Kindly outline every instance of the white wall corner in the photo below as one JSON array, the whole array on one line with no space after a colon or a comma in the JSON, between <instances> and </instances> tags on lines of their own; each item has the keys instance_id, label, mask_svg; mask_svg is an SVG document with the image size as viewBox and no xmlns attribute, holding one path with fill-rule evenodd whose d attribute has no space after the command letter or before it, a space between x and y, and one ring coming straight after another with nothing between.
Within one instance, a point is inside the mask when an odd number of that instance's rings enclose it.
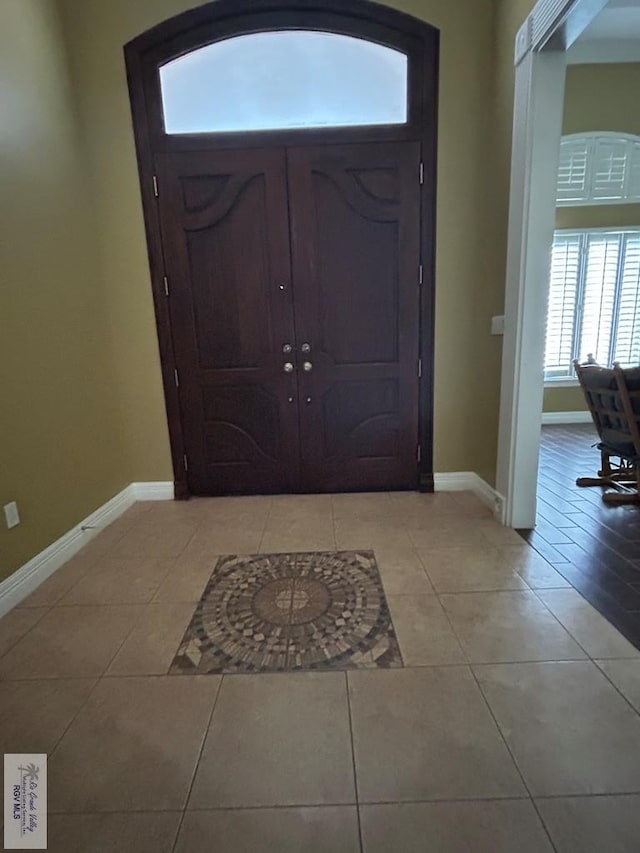
<instances>
[{"instance_id":1,"label":"white wall corner","mask_svg":"<svg viewBox=\"0 0 640 853\"><path fill-rule=\"evenodd\" d=\"M100 507L0 583L0 618L15 607L105 528L119 517L134 503L139 500L168 500L173 498L173 483L157 482L131 484Z\"/></svg>"},{"instance_id":2,"label":"white wall corner","mask_svg":"<svg viewBox=\"0 0 640 853\"><path fill-rule=\"evenodd\" d=\"M593 423L590 412L586 411L568 411L566 412L548 412L542 414L542 425L563 424L576 424Z\"/></svg>"},{"instance_id":3,"label":"white wall corner","mask_svg":"<svg viewBox=\"0 0 640 853\"><path fill-rule=\"evenodd\" d=\"M504 508L505 504L504 497L475 472L451 472L447 473L434 473L434 491L471 491L487 506L491 509L497 521L504 525Z\"/></svg>"}]
</instances>

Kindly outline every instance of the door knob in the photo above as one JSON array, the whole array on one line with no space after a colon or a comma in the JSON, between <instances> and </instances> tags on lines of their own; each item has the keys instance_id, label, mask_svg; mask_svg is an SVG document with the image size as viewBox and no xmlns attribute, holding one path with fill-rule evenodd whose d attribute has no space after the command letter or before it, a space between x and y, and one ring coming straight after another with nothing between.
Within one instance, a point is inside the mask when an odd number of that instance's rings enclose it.
<instances>
[{"instance_id":1,"label":"door knob","mask_svg":"<svg viewBox=\"0 0 640 853\"><path fill-rule=\"evenodd\" d=\"M293 363L289 362L285 362L284 366L283 364L283 369L285 373L291 373L294 371L294 367Z\"/></svg>"},{"instance_id":2,"label":"door knob","mask_svg":"<svg viewBox=\"0 0 640 853\"><path fill-rule=\"evenodd\" d=\"M306 360L303 364L303 369L305 372L309 372L312 370L313 366L311 362Z\"/></svg>"},{"instance_id":3,"label":"door knob","mask_svg":"<svg viewBox=\"0 0 640 853\"><path fill-rule=\"evenodd\" d=\"M282 348L282 353L287 354L291 353L293 348L291 344L287 343L285 343Z\"/></svg>"},{"instance_id":4,"label":"door knob","mask_svg":"<svg viewBox=\"0 0 640 853\"><path fill-rule=\"evenodd\" d=\"M311 351L311 345L308 343L303 343L301 346L301 351L304 353L310 353Z\"/></svg>"}]
</instances>

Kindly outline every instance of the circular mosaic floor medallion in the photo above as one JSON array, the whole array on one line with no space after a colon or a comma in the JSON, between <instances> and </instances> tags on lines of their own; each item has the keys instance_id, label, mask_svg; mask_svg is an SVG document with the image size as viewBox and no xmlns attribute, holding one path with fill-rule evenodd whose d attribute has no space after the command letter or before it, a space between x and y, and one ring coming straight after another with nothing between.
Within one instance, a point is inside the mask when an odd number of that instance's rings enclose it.
<instances>
[{"instance_id":1,"label":"circular mosaic floor medallion","mask_svg":"<svg viewBox=\"0 0 640 853\"><path fill-rule=\"evenodd\" d=\"M331 594L327 585L318 580L306 578L290 578L283 581L269 581L256 592L251 605L253 612L257 618L276 625L297 625L311 622L325 615L331 604Z\"/></svg>"},{"instance_id":2,"label":"circular mosaic floor medallion","mask_svg":"<svg viewBox=\"0 0 640 853\"><path fill-rule=\"evenodd\" d=\"M242 672L401 666L402 662L377 566L372 551L351 551L223 557L219 560L195 613L172 666L171 672Z\"/></svg>"}]
</instances>

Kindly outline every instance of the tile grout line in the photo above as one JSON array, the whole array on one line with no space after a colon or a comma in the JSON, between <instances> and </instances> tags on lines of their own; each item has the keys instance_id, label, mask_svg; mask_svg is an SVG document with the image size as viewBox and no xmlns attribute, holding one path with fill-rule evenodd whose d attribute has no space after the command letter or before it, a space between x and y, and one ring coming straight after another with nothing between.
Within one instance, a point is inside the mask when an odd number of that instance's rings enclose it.
<instances>
[{"instance_id":1,"label":"tile grout line","mask_svg":"<svg viewBox=\"0 0 640 853\"><path fill-rule=\"evenodd\" d=\"M125 673L114 675L90 675L80 676L68 675L52 677L14 678L1 680L0 684L27 683L42 681L48 682L63 681L84 681L108 679L155 678L180 678L218 676L224 675L239 678L266 675L280 675L285 676L295 671L275 669L261 672L239 672L188 674L173 675L168 672L163 673L153 672ZM586 663L593 662L599 670L596 660L592 661L582 658L549 659L486 661L462 661L454 663L444 663L404 664L393 669L415 670L430 669L450 669L473 666L482 667L493 666L561 664L568 663ZM319 677L334 672L346 672L350 670L336 668L323 670L296 670L296 672L311 672ZM612 661L635 661L639 658L610 658L601 660ZM378 667L371 670L377 671Z\"/></svg>"},{"instance_id":2,"label":"tile grout line","mask_svg":"<svg viewBox=\"0 0 640 853\"><path fill-rule=\"evenodd\" d=\"M481 686L474 670L474 665L469 664L469 671L490 715L499 736L502 741L520 778L524 788L535 811L553 850L557 853L559 853L544 822L520 767L515 758L514 754L509 746L495 715ZM466 654L449 615L443 605L441 605L452 631L464 653L466 658Z\"/></svg>"},{"instance_id":3,"label":"tile grout line","mask_svg":"<svg viewBox=\"0 0 640 853\"><path fill-rule=\"evenodd\" d=\"M124 637L114 653L109 660L102 672L98 677L101 681L105 677L107 672L131 635L132 635L136 628L139 620L137 618L132 621L130 629L126 633ZM140 607L143 609L148 605L113 605L121 607L126 606ZM110 606L109 604L104 606Z\"/></svg>"},{"instance_id":4,"label":"tile grout line","mask_svg":"<svg viewBox=\"0 0 640 853\"><path fill-rule=\"evenodd\" d=\"M348 716L352 763L354 778L354 786L358 835L360 853L364 853L359 796L357 770L356 763L351 704L350 700L348 671L344 670L344 676Z\"/></svg>"},{"instance_id":5,"label":"tile grout line","mask_svg":"<svg viewBox=\"0 0 640 853\"><path fill-rule=\"evenodd\" d=\"M82 711L86 708L91 698L97 689L101 680L101 676L94 679L76 679L79 680L94 680L94 683L91 689L88 693L84 702L79 707L76 712L72 717L69 722L55 742L51 750L47 755L47 764L54 756L61 742L77 719ZM52 682L59 679L51 679Z\"/></svg>"},{"instance_id":6,"label":"tile grout line","mask_svg":"<svg viewBox=\"0 0 640 853\"><path fill-rule=\"evenodd\" d=\"M441 600L441 597L439 593L435 592L438 603L445 616L447 622L456 641L464 659L464 664L471 669L471 663L465 648L462 643L458 634L454 627L451 619Z\"/></svg>"},{"instance_id":7,"label":"tile grout line","mask_svg":"<svg viewBox=\"0 0 640 853\"><path fill-rule=\"evenodd\" d=\"M566 627L559 618L544 601L539 595L537 590L532 590L541 604L553 617L563 629L583 652L587 656L587 660L593 663L594 660L586 649L577 639L567 626ZM572 589L580 595L579 591L572 587ZM587 600L582 597L585 602L589 603ZM547 590L539 590L542 592ZM593 608L594 612L597 609Z\"/></svg>"},{"instance_id":8,"label":"tile grout line","mask_svg":"<svg viewBox=\"0 0 640 853\"><path fill-rule=\"evenodd\" d=\"M412 550L415 555L422 570L425 576L433 591L433 593L425 593L428 594L437 594L436 588L426 566L426 565L421 556L420 551L421 550L412 545Z\"/></svg>"},{"instance_id":9,"label":"tile grout line","mask_svg":"<svg viewBox=\"0 0 640 853\"><path fill-rule=\"evenodd\" d=\"M12 643L9 646L1 656L0 654L0 663L4 660L23 639L34 630L45 617L53 610L55 605L48 606L44 606L41 608L33 607L35 608L22 608L20 609L35 610L41 609L44 611L28 629L24 634L22 634ZM10 614L8 613L1 618L5 618ZM19 608L14 608L15 610Z\"/></svg>"},{"instance_id":10,"label":"tile grout line","mask_svg":"<svg viewBox=\"0 0 640 853\"><path fill-rule=\"evenodd\" d=\"M269 522L271 518L271 514L273 509L273 497L269 497L269 502L268 509L266 513L259 542L258 543L257 553L262 554L263 552L262 547L266 533Z\"/></svg>"},{"instance_id":11,"label":"tile grout line","mask_svg":"<svg viewBox=\"0 0 640 853\"><path fill-rule=\"evenodd\" d=\"M626 791L601 793L577 794L553 794L534 797L527 796L483 797L478 796L471 798L456 799L448 798L388 800L373 800L361 803L363 807L376 806L397 806L431 804L470 803L500 803L517 802L571 800L603 800L613 798L640 798L640 791ZM332 808L352 809L356 804L342 802L332 803L296 803L261 805L238 805L188 809L189 813L271 811L302 809L322 810ZM48 813L57 816L70 815L143 814L181 814L180 808L169 808L159 809L141 808L125 810L121 809L109 809L81 811L71 810L52 811Z\"/></svg>"},{"instance_id":12,"label":"tile grout line","mask_svg":"<svg viewBox=\"0 0 640 853\"><path fill-rule=\"evenodd\" d=\"M177 828L174 842L171 849L171 853L175 853L178 842L186 814L201 759L209 732L214 713L222 688L223 683L225 676L221 675L219 684L213 700L212 705L204 731L201 744L196 759L192 776L186 795Z\"/></svg>"},{"instance_id":13,"label":"tile grout line","mask_svg":"<svg viewBox=\"0 0 640 853\"><path fill-rule=\"evenodd\" d=\"M596 659L592 659L592 663L596 666L598 670L620 695L636 714L636 715L640 717L640 711L616 684L609 675L600 665ZM630 660L638 660L637 656L636 658L609 658L611 659L600 658L601 661Z\"/></svg>"},{"instance_id":14,"label":"tile grout line","mask_svg":"<svg viewBox=\"0 0 640 853\"><path fill-rule=\"evenodd\" d=\"M538 817L541 825L548 839L552 849L557 853L559 852L544 821L522 771L511 749L486 696L481 686L472 665L470 667L471 674L475 682L502 741L522 781L523 785L529 796L529 800Z\"/></svg>"}]
</instances>

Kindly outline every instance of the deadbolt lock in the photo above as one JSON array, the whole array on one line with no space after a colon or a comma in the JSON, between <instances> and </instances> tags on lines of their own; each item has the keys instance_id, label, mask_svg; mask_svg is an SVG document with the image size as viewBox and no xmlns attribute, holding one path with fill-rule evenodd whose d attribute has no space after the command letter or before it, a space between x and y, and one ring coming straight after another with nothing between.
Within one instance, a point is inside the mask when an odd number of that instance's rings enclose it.
<instances>
[{"instance_id":1,"label":"deadbolt lock","mask_svg":"<svg viewBox=\"0 0 640 853\"><path fill-rule=\"evenodd\" d=\"M285 362L283 366L283 368L284 372L289 374L293 372L294 371L294 367L293 363L289 362Z\"/></svg>"},{"instance_id":2,"label":"deadbolt lock","mask_svg":"<svg viewBox=\"0 0 640 853\"><path fill-rule=\"evenodd\" d=\"M289 354L292 352L293 348L291 344L287 343L285 343L282 348L282 352L285 354Z\"/></svg>"},{"instance_id":3,"label":"deadbolt lock","mask_svg":"<svg viewBox=\"0 0 640 853\"><path fill-rule=\"evenodd\" d=\"M310 353L311 351L311 345L308 343L303 343L301 346L301 351L304 353Z\"/></svg>"},{"instance_id":4,"label":"deadbolt lock","mask_svg":"<svg viewBox=\"0 0 640 853\"><path fill-rule=\"evenodd\" d=\"M310 361L306 361L304 362L303 363L303 370L306 372L311 372L311 371L313 367L312 363Z\"/></svg>"}]
</instances>

